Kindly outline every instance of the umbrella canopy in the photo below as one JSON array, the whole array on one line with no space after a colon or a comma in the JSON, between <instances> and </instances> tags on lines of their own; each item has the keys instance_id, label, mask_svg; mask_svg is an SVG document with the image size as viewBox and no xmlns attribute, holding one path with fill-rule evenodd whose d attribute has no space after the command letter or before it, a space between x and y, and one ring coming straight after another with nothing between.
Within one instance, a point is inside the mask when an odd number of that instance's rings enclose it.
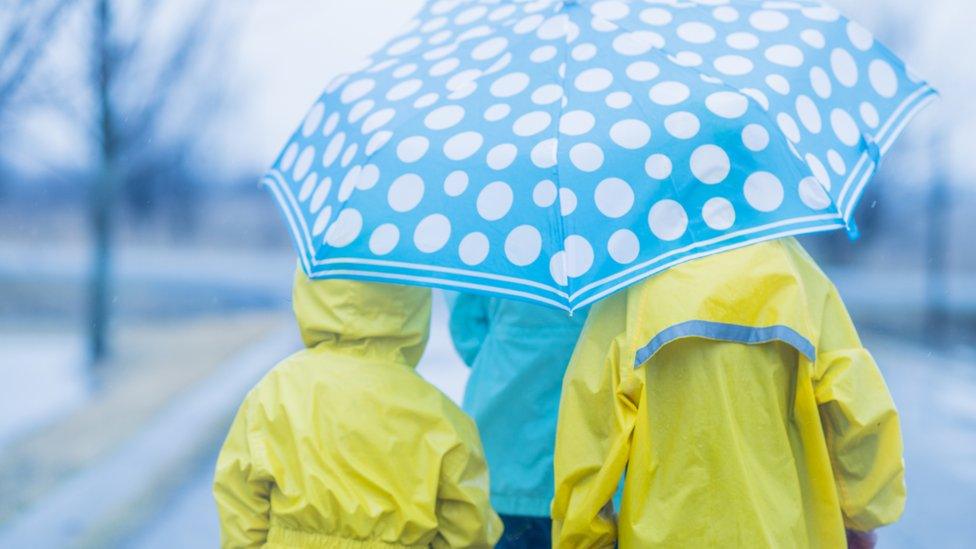
<instances>
[{"instance_id":1,"label":"umbrella canopy","mask_svg":"<svg viewBox=\"0 0 976 549\"><path fill-rule=\"evenodd\" d=\"M332 81L295 132L264 179L286 215L305 271L313 278L342 277L436 286L513 297L573 310L679 262L765 239L852 226L852 212L867 182L905 124L935 93L865 29L820 2L731 0L650 2L612 0L460 1L430 1L405 31L353 72Z\"/></svg>"}]
</instances>

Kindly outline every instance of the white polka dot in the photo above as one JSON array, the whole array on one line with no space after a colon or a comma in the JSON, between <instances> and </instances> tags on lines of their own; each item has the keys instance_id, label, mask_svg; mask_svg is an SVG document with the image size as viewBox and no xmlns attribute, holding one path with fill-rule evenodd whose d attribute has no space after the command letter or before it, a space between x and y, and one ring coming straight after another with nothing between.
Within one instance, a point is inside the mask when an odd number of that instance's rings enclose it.
<instances>
[{"instance_id":1,"label":"white polka dot","mask_svg":"<svg viewBox=\"0 0 976 549\"><path fill-rule=\"evenodd\" d=\"M556 154L558 141L554 137L543 141L534 146L531 152L531 159L534 165L540 168L545 169L550 168L556 165L557 161Z\"/></svg>"},{"instance_id":2,"label":"white polka dot","mask_svg":"<svg viewBox=\"0 0 976 549\"><path fill-rule=\"evenodd\" d=\"M389 222L381 225L375 229L370 237L369 244L369 249L374 255L381 256L390 253L398 243L400 234L398 228Z\"/></svg>"},{"instance_id":3,"label":"white polka dot","mask_svg":"<svg viewBox=\"0 0 976 549\"><path fill-rule=\"evenodd\" d=\"M345 104L350 103L364 96L371 91L375 86L375 80L368 78L358 80L347 85L345 87L340 95L340 101Z\"/></svg>"},{"instance_id":4,"label":"white polka dot","mask_svg":"<svg viewBox=\"0 0 976 549\"><path fill-rule=\"evenodd\" d=\"M832 204L832 200L822 185L813 176L802 179L798 186L798 190L801 201L808 207L814 210L821 210L826 208Z\"/></svg>"},{"instance_id":5,"label":"white polka dot","mask_svg":"<svg viewBox=\"0 0 976 549\"><path fill-rule=\"evenodd\" d=\"M316 217L312 230L312 236L319 236L326 228L331 218L332 210L331 205L322 210Z\"/></svg>"},{"instance_id":6,"label":"white polka dot","mask_svg":"<svg viewBox=\"0 0 976 549\"><path fill-rule=\"evenodd\" d=\"M615 51L621 55L632 56L643 55L655 48L661 48L666 44L662 36L654 32L646 31L620 33L614 40L612 45Z\"/></svg>"},{"instance_id":7,"label":"white polka dot","mask_svg":"<svg viewBox=\"0 0 976 549\"><path fill-rule=\"evenodd\" d=\"M689 51L683 51L669 57L675 64L686 67L695 67L701 65L703 62L703 58L697 53Z\"/></svg>"},{"instance_id":8,"label":"white polka dot","mask_svg":"<svg viewBox=\"0 0 976 549\"><path fill-rule=\"evenodd\" d=\"M830 118L831 122L831 126L839 140L847 146L854 146L858 144L861 136L860 131L855 121L845 110L839 108L832 110Z\"/></svg>"},{"instance_id":9,"label":"white polka dot","mask_svg":"<svg viewBox=\"0 0 976 549\"><path fill-rule=\"evenodd\" d=\"M556 84L548 84L540 87L534 91L531 97L532 101L537 104L542 105L550 104L563 98L563 91L562 87Z\"/></svg>"},{"instance_id":10,"label":"white polka dot","mask_svg":"<svg viewBox=\"0 0 976 549\"><path fill-rule=\"evenodd\" d=\"M306 146L302 151L294 165L294 168L292 174L293 179L297 181L303 179L309 172L315 157L316 152L314 146Z\"/></svg>"},{"instance_id":11,"label":"white polka dot","mask_svg":"<svg viewBox=\"0 0 976 549\"><path fill-rule=\"evenodd\" d=\"M576 209L578 202L576 195L572 190L565 188L560 188L559 190L560 212L562 216L566 216L572 213Z\"/></svg>"},{"instance_id":12,"label":"white polka dot","mask_svg":"<svg viewBox=\"0 0 976 549\"><path fill-rule=\"evenodd\" d=\"M823 34L819 31L815 29L805 29L800 35L803 42L812 47L818 49L824 48L826 44L826 40Z\"/></svg>"},{"instance_id":13,"label":"white polka dot","mask_svg":"<svg viewBox=\"0 0 976 549\"><path fill-rule=\"evenodd\" d=\"M344 147L346 135L343 131L334 136L324 151L323 156L322 163L324 167L330 167L338 157Z\"/></svg>"},{"instance_id":14,"label":"white polka dot","mask_svg":"<svg viewBox=\"0 0 976 549\"><path fill-rule=\"evenodd\" d=\"M456 125L464 118L465 114L464 108L457 105L448 105L436 109L430 112L424 119L425 126L433 130L441 130L450 128Z\"/></svg>"},{"instance_id":15,"label":"white polka dot","mask_svg":"<svg viewBox=\"0 0 976 549\"><path fill-rule=\"evenodd\" d=\"M835 48L831 54L831 67L835 77L841 84L847 87L852 87L857 83L858 77L858 71L856 63L850 53L846 50L839 48Z\"/></svg>"},{"instance_id":16,"label":"white polka dot","mask_svg":"<svg viewBox=\"0 0 976 549\"><path fill-rule=\"evenodd\" d=\"M765 110L768 110L770 106L768 98L764 93L757 89L753 88L744 88L739 90L743 94L754 100L757 103Z\"/></svg>"},{"instance_id":17,"label":"white polka dot","mask_svg":"<svg viewBox=\"0 0 976 549\"><path fill-rule=\"evenodd\" d=\"M503 37L493 37L483 42L474 48L471 53L471 57L476 60L487 60L495 57L504 51L508 44L508 40Z\"/></svg>"},{"instance_id":18,"label":"white polka dot","mask_svg":"<svg viewBox=\"0 0 976 549\"><path fill-rule=\"evenodd\" d=\"M846 174L847 168L842 156L835 150L831 149L827 154L828 162L832 170L839 175L843 175Z\"/></svg>"},{"instance_id":19,"label":"white polka dot","mask_svg":"<svg viewBox=\"0 0 976 549\"><path fill-rule=\"evenodd\" d=\"M779 11L767 10L759 10L750 15L749 20L750 24L758 30L766 32L774 32L784 30L789 24L789 18L783 13Z\"/></svg>"},{"instance_id":20,"label":"white polka dot","mask_svg":"<svg viewBox=\"0 0 976 549\"><path fill-rule=\"evenodd\" d=\"M610 86L613 80L613 76L611 72L603 68L593 68L582 71L575 79L574 84L577 89L584 92L594 92L601 91Z\"/></svg>"},{"instance_id":21,"label":"white polka dot","mask_svg":"<svg viewBox=\"0 0 976 549\"><path fill-rule=\"evenodd\" d=\"M633 262L639 255L640 245L638 237L631 231L627 229L619 229L612 234L608 240L607 246L607 250L612 260L620 264L628 264Z\"/></svg>"},{"instance_id":22,"label":"white polka dot","mask_svg":"<svg viewBox=\"0 0 976 549\"><path fill-rule=\"evenodd\" d=\"M434 104L439 98L439 94L431 92L421 96L414 102L413 106L418 109L422 109Z\"/></svg>"},{"instance_id":23,"label":"white polka dot","mask_svg":"<svg viewBox=\"0 0 976 549\"><path fill-rule=\"evenodd\" d=\"M333 112L327 119L324 125L323 124L322 135L328 137L336 128L340 120L340 116L338 112Z\"/></svg>"},{"instance_id":24,"label":"white polka dot","mask_svg":"<svg viewBox=\"0 0 976 549\"><path fill-rule=\"evenodd\" d=\"M418 37L411 37L402 40L394 44L386 50L386 53L391 56L397 56L411 51L421 44L422 40Z\"/></svg>"},{"instance_id":25,"label":"white polka dot","mask_svg":"<svg viewBox=\"0 0 976 549\"><path fill-rule=\"evenodd\" d=\"M716 8L712 12L712 16L717 20L722 22L729 23L736 21L739 17L738 11L734 8L727 6L721 6Z\"/></svg>"},{"instance_id":26,"label":"white polka dot","mask_svg":"<svg viewBox=\"0 0 976 549\"><path fill-rule=\"evenodd\" d=\"M291 143L281 156L281 160L278 163L278 169L282 171L288 171L291 167L295 165L295 159L298 158L298 143Z\"/></svg>"},{"instance_id":27,"label":"white polka dot","mask_svg":"<svg viewBox=\"0 0 976 549\"><path fill-rule=\"evenodd\" d=\"M634 193L630 185L624 180L617 178L607 178L600 182L597 186L594 193L594 199L597 207L600 212L607 217L616 219L623 216L629 212L633 205L634 199Z\"/></svg>"},{"instance_id":28,"label":"white polka dot","mask_svg":"<svg viewBox=\"0 0 976 549\"><path fill-rule=\"evenodd\" d=\"M361 174L361 166L353 166L345 175L340 184L337 199L341 202L345 202L351 196L357 185Z\"/></svg>"},{"instance_id":29,"label":"white polka dot","mask_svg":"<svg viewBox=\"0 0 976 549\"><path fill-rule=\"evenodd\" d=\"M672 162L665 154L656 154L649 156L645 163L645 170L649 177L659 180L667 179L671 175L672 169Z\"/></svg>"},{"instance_id":30,"label":"white polka dot","mask_svg":"<svg viewBox=\"0 0 976 549\"><path fill-rule=\"evenodd\" d=\"M477 152L483 144L484 138L480 133L472 131L460 133L448 139L444 145L444 154L448 159L457 161L467 159Z\"/></svg>"},{"instance_id":31,"label":"white polka dot","mask_svg":"<svg viewBox=\"0 0 976 549\"><path fill-rule=\"evenodd\" d=\"M360 131L364 134L368 134L376 130L390 122L394 118L396 111L390 107L370 114L364 121Z\"/></svg>"},{"instance_id":32,"label":"white polka dot","mask_svg":"<svg viewBox=\"0 0 976 549\"><path fill-rule=\"evenodd\" d=\"M685 84L674 81L666 81L655 85L650 89L649 96L652 101L663 106L669 106L678 104L686 100L690 95L690 89Z\"/></svg>"},{"instance_id":33,"label":"white polka dot","mask_svg":"<svg viewBox=\"0 0 976 549\"><path fill-rule=\"evenodd\" d=\"M510 262L517 266L527 266L534 262L538 257L541 251L542 240L539 231L534 227L530 225L520 225L511 231L507 236L504 245L504 249L506 257Z\"/></svg>"},{"instance_id":34,"label":"white polka dot","mask_svg":"<svg viewBox=\"0 0 976 549\"><path fill-rule=\"evenodd\" d=\"M673 17L670 11L664 8L649 8L642 11L640 15L640 20L650 25L661 26L666 25L671 22Z\"/></svg>"},{"instance_id":35,"label":"white polka dot","mask_svg":"<svg viewBox=\"0 0 976 549\"><path fill-rule=\"evenodd\" d=\"M364 151L367 156L371 156L378 150L385 145L386 145L393 135L392 132L386 131L379 131L370 138Z\"/></svg>"},{"instance_id":36,"label":"white polka dot","mask_svg":"<svg viewBox=\"0 0 976 549\"><path fill-rule=\"evenodd\" d=\"M484 116L487 121L494 122L503 119L510 113L511 109L509 105L503 103L499 103L491 106L485 110Z\"/></svg>"},{"instance_id":37,"label":"white polka dot","mask_svg":"<svg viewBox=\"0 0 976 549\"><path fill-rule=\"evenodd\" d=\"M705 104L709 111L720 117L731 119L738 118L745 114L748 108L748 99L740 93L724 91L710 94L705 100Z\"/></svg>"},{"instance_id":38,"label":"white polka dot","mask_svg":"<svg viewBox=\"0 0 976 549\"><path fill-rule=\"evenodd\" d=\"M879 124L880 120L878 112L874 105L868 102L862 102L859 108L860 115L865 124L872 128L876 128Z\"/></svg>"},{"instance_id":39,"label":"white polka dot","mask_svg":"<svg viewBox=\"0 0 976 549\"><path fill-rule=\"evenodd\" d=\"M782 204L784 193L782 184L778 178L770 172L761 171L751 174L746 180L744 186L744 194L747 202L755 209L764 212L769 212L775 210Z\"/></svg>"},{"instance_id":40,"label":"white polka dot","mask_svg":"<svg viewBox=\"0 0 976 549\"><path fill-rule=\"evenodd\" d=\"M512 144L507 143L495 146L488 151L486 158L487 165L494 170L502 170L509 167L514 161L517 155L518 150L516 146Z\"/></svg>"},{"instance_id":41,"label":"white polka dot","mask_svg":"<svg viewBox=\"0 0 976 549\"><path fill-rule=\"evenodd\" d=\"M700 130L700 121L695 115L689 112L681 111L670 114L666 117L664 123L666 131L675 138L682 139L689 139L697 135Z\"/></svg>"},{"instance_id":42,"label":"white polka dot","mask_svg":"<svg viewBox=\"0 0 976 549\"><path fill-rule=\"evenodd\" d=\"M429 71L429 76L440 77L445 75L456 69L460 64L460 60L457 58L449 58L438 62L431 67Z\"/></svg>"},{"instance_id":43,"label":"white polka dot","mask_svg":"<svg viewBox=\"0 0 976 549\"><path fill-rule=\"evenodd\" d=\"M614 20L623 18L627 16L629 12L629 8L626 3L616 0L605 0L594 3L590 8L591 12L594 16L609 20Z\"/></svg>"},{"instance_id":44,"label":"white polka dot","mask_svg":"<svg viewBox=\"0 0 976 549\"><path fill-rule=\"evenodd\" d=\"M564 113L560 118L559 131L564 134L575 136L583 135L591 130L595 124L595 118L591 113L581 110L575 110Z\"/></svg>"},{"instance_id":45,"label":"white polka dot","mask_svg":"<svg viewBox=\"0 0 976 549\"><path fill-rule=\"evenodd\" d=\"M347 147L342 157L340 164L341 167L347 167L351 162L355 155L358 150L358 144L354 143Z\"/></svg>"},{"instance_id":46,"label":"white polka dot","mask_svg":"<svg viewBox=\"0 0 976 549\"><path fill-rule=\"evenodd\" d=\"M587 43L585 44L581 44L573 48L571 55L575 61L582 62L592 59L597 53L597 49L595 45L591 43Z\"/></svg>"},{"instance_id":47,"label":"white polka dot","mask_svg":"<svg viewBox=\"0 0 976 549\"><path fill-rule=\"evenodd\" d=\"M703 44L708 43L714 40L716 35L715 31L710 25L699 22L688 22L682 24L677 27L676 32L678 37L687 42L697 44Z\"/></svg>"},{"instance_id":48,"label":"white polka dot","mask_svg":"<svg viewBox=\"0 0 976 549\"><path fill-rule=\"evenodd\" d=\"M558 251L550 257L550 261L549 266L550 270L550 274L554 281L561 286L565 286L568 285L568 279L566 273L566 255L564 251Z\"/></svg>"},{"instance_id":49,"label":"white polka dot","mask_svg":"<svg viewBox=\"0 0 976 549\"><path fill-rule=\"evenodd\" d=\"M392 182L388 190L387 201L390 206L393 210L401 213L411 211L419 204L423 197L424 193L424 183L422 178L415 174L403 174Z\"/></svg>"},{"instance_id":50,"label":"white polka dot","mask_svg":"<svg viewBox=\"0 0 976 549\"><path fill-rule=\"evenodd\" d=\"M504 76L494 81L490 88L490 92L497 97L510 97L520 93L530 84L530 78L526 73L516 72Z\"/></svg>"},{"instance_id":51,"label":"white polka dot","mask_svg":"<svg viewBox=\"0 0 976 549\"><path fill-rule=\"evenodd\" d=\"M526 137L538 134L547 128L551 122L551 116L547 112L541 111L534 111L523 115L517 119L513 125L513 133L521 137Z\"/></svg>"},{"instance_id":52,"label":"white polka dot","mask_svg":"<svg viewBox=\"0 0 976 549\"><path fill-rule=\"evenodd\" d=\"M647 144L651 136L651 131L649 126L641 120L633 119L627 119L618 122L613 125L610 130L610 137L617 145L630 150L638 149Z\"/></svg>"},{"instance_id":53,"label":"white polka dot","mask_svg":"<svg viewBox=\"0 0 976 549\"><path fill-rule=\"evenodd\" d=\"M510 4L506 4L496 9L489 14L488 19L492 21L498 21L506 18L510 16L517 11L518 8L514 5Z\"/></svg>"},{"instance_id":54,"label":"white polka dot","mask_svg":"<svg viewBox=\"0 0 976 549\"><path fill-rule=\"evenodd\" d=\"M883 97L888 98L894 97L897 92L898 86L898 81L894 71L889 63L881 60L877 59L870 63L868 71L870 83L875 91Z\"/></svg>"},{"instance_id":55,"label":"white polka dot","mask_svg":"<svg viewBox=\"0 0 976 549\"><path fill-rule=\"evenodd\" d=\"M608 94L605 100L608 107L616 109L622 109L628 107L632 102L632 96L626 92L619 91Z\"/></svg>"},{"instance_id":56,"label":"white polka dot","mask_svg":"<svg viewBox=\"0 0 976 549\"><path fill-rule=\"evenodd\" d=\"M859 50L866 51L871 48L874 40L872 34L864 27L858 23L853 21L848 21L846 29L848 37L853 45Z\"/></svg>"},{"instance_id":57,"label":"white polka dot","mask_svg":"<svg viewBox=\"0 0 976 549\"><path fill-rule=\"evenodd\" d=\"M397 155L400 160L405 163L412 163L421 159L426 153L429 147L429 142L424 136L412 136L401 141L397 147Z\"/></svg>"},{"instance_id":58,"label":"white polka dot","mask_svg":"<svg viewBox=\"0 0 976 549\"><path fill-rule=\"evenodd\" d=\"M828 22L836 21L840 17L840 13L835 8L825 5L818 5L813 7L803 8L801 11L803 15L812 20Z\"/></svg>"},{"instance_id":59,"label":"white polka dot","mask_svg":"<svg viewBox=\"0 0 976 549\"><path fill-rule=\"evenodd\" d=\"M451 230L451 225L449 219L443 215L439 214L433 214L426 217L419 222L414 232L414 244L419 251L426 253L432 253L437 251L444 247L450 238Z\"/></svg>"},{"instance_id":60,"label":"white polka dot","mask_svg":"<svg viewBox=\"0 0 976 549\"><path fill-rule=\"evenodd\" d=\"M444 191L448 196L455 197L461 195L467 188L469 181L467 173L461 170L452 171L445 179L444 184Z\"/></svg>"},{"instance_id":61,"label":"white polka dot","mask_svg":"<svg viewBox=\"0 0 976 549\"><path fill-rule=\"evenodd\" d=\"M721 197L716 197L708 200L704 205L702 211L702 217L708 227L714 230L722 231L730 228L735 223L735 209L730 201Z\"/></svg>"},{"instance_id":62,"label":"white polka dot","mask_svg":"<svg viewBox=\"0 0 976 549\"><path fill-rule=\"evenodd\" d=\"M376 165L370 164L369 165L363 166L359 175L359 179L356 184L356 188L360 190L367 190L373 187L379 181L380 175L379 169Z\"/></svg>"},{"instance_id":63,"label":"white polka dot","mask_svg":"<svg viewBox=\"0 0 976 549\"><path fill-rule=\"evenodd\" d=\"M687 215L684 209L678 202L668 199L664 199L654 204L649 212L648 221L651 232L659 239L667 241L672 241L681 237L685 232L687 227L688 221Z\"/></svg>"},{"instance_id":64,"label":"white polka dot","mask_svg":"<svg viewBox=\"0 0 976 549\"><path fill-rule=\"evenodd\" d=\"M412 63L401 65L401 66L394 70L393 75L396 78L403 78L412 74L417 70L418 66Z\"/></svg>"},{"instance_id":65,"label":"white polka dot","mask_svg":"<svg viewBox=\"0 0 976 549\"><path fill-rule=\"evenodd\" d=\"M754 152L759 152L763 150L768 146L770 138L768 131L762 126L758 124L749 124L742 130L742 140L744 145L750 150Z\"/></svg>"},{"instance_id":66,"label":"white polka dot","mask_svg":"<svg viewBox=\"0 0 976 549\"><path fill-rule=\"evenodd\" d=\"M355 124L367 114L375 106L375 102L372 100L366 99L368 100L362 100L357 103L349 110L348 117L350 124Z\"/></svg>"},{"instance_id":67,"label":"white polka dot","mask_svg":"<svg viewBox=\"0 0 976 549\"><path fill-rule=\"evenodd\" d=\"M799 95L796 100L796 108L798 116L801 122L806 128L810 132L815 134L820 132L822 127L822 122L820 114L813 100L805 95Z\"/></svg>"},{"instance_id":68,"label":"white polka dot","mask_svg":"<svg viewBox=\"0 0 976 549\"><path fill-rule=\"evenodd\" d=\"M651 80L657 77L660 73L660 68L654 63L647 61L638 61L628 65L626 72L627 76L634 81L643 82Z\"/></svg>"},{"instance_id":69,"label":"white polka dot","mask_svg":"<svg viewBox=\"0 0 976 549\"><path fill-rule=\"evenodd\" d=\"M446 42L452 37L454 33L450 30L445 29L438 32L434 34L427 39L428 44L434 45L438 45L442 44Z\"/></svg>"},{"instance_id":70,"label":"white polka dot","mask_svg":"<svg viewBox=\"0 0 976 549\"><path fill-rule=\"evenodd\" d=\"M831 188L831 179L826 168L820 160L815 156L811 154L807 154L805 160L815 179L819 182L821 186L828 190Z\"/></svg>"},{"instance_id":71,"label":"white polka dot","mask_svg":"<svg viewBox=\"0 0 976 549\"><path fill-rule=\"evenodd\" d=\"M553 181L549 180L543 180L536 185L533 191L533 201L537 206L545 208L549 207L554 204L557 197L557 188Z\"/></svg>"},{"instance_id":72,"label":"white polka dot","mask_svg":"<svg viewBox=\"0 0 976 549\"><path fill-rule=\"evenodd\" d=\"M592 266L594 258L594 252L592 247L588 241L583 237L578 235L570 235L564 241L564 248L566 256L566 275L570 278L578 278L586 274Z\"/></svg>"},{"instance_id":73,"label":"white polka dot","mask_svg":"<svg viewBox=\"0 0 976 549\"><path fill-rule=\"evenodd\" d=\"M715 145L708 144L700 146L693 151L690 160L690 165L693 175L700 181L707 184L715 184L724 180L729 174L731 167L730 159L724 149Z\"/></svg>"},{"instance_id":74,"label":"white polka dot","mask_svg":"<svg viewBox=\"0 0 976 549\"><path fill-rule=\"evenodd\" d=\"M325 112L325 107L321 102L317 102L305 117L302 128L302 133L305 137L309 137L318 127L321 122Z\"/></svg>"},{"instance_id":75,"label":"white polka dot","mask_svg":"<svg viewBox=\"0 0 976 549\"><path fill-rule=\"evenodd\" d=\"M788 80L780 74L769 74L765 80L766 84L774 91L782 95L788 94L790 90L790 85Z\"/></svg>"},{"instance_id":76,"label":"white polka dot","mask_svg":"<svg viewBox=\"0 0 976 549\"><path fill-rule=\"evenodd\" d=\"M744 32L736 32L726 36L726 44L730 47L737 50L751 50L757 47L760 42L758 37L752 33Z\"/></svg>"},{"instance_id":77,"label":"white polka dot","mask_svg":"<svg viewBox=\"0 0 976 549\"><path fill-rule=\"evenodd\" d=\"M738 55L721 55L713 61L713 65L717 71L730 76L740 76L750 73L754 67L752 61L745 57Z\"/></svg>"},{"instance_id":78,"label":"white polka dot","mask_svg":"<svg viewBox=\"0 0 976 549\"><path fill-rule=\"evenodd\" d=\"M301 202L305 202L310 196L318 182L317 173L313 172L307 176L300 189L298 199Z\"/></svg>"},{"instance_id":79,"label":"white polka dot","mask_svg":"<svg viewBox=\"0 0 976 549\"><path fill-rule=\"evenodd\" d=\"M832 90L831 82L829 77L825 71L820 67L813 67L810 72L810 79L814 92L821 98L826 99L830 97Z\"/></svg>"},{"instance_id":80,"label":"white polka dot","mask_svg":"<svg viewBox=\"0 0 976 549\"><path fill-rule=\"evenodd\" d=\"M513 201L513 193L511 187L506 183L499 181L495 181L485 186L480 192L477 198L477 211L482 218L489 221L495 221L502 218L510 211Z\"/></svg>"},{"instance_id":81,"label":"white polka dot","mask_svg":"<svg viewBox=\"0 0 976 549\"><path fill-rule=\"evenodd\" d=\"M567 14L561 13L547 19L537 30L537 38L544 40L554 40L562 37L566 35L570 22Z\"/></svg>"},{"instance_id":82,"label":"white polka dot","mask_svg":"<svg viewBox=\"0 0 976 549\"><path fill-rule=\"evenodd\" d=\"M801 50L795 46L786 44L780 44L765 49L765 55L766 59L773 63L784 66L791 67L798 67L802 65L804 60L804 56Z\"/></svg>"},{"instance_id":83,"label":"white polka dot","mask_svg":"<svg viewBox=\"0 0 976 549\"><path fill-rule=\"evenodd\" d=\"M569 153L570 159L574 166L578 169L585 172L594 172L602 166L604 161L604 155L602 149L597 145L593 143L579 143L571 148Z\"/></svg>"},{"instance_id":84,"label":"white polka dot","mask_svg":"<svg viewBox=\"0 0 976 549\"><path fill-rule=\"evenodd\" d=\"M445 58L456 51L458 47L458 43L456 41L455 43L442 46L429 50L423 54L423 59L430 61L433 61Z\"/></svg>"},{"instance_id":85,"label":"white polka dot","mask_svg":"<svg viewBox=\"0 0 976 549\"><path fill-rule=\"evenodd\" d=\"M554 46L546 45L535 49L530 55L530 58L533 62L540 63L548 61L552 59L557 55L558 51Z\"/></svg>"},{"instance_id":86,"label":"white polka dot","mask_svg":"<svg viewBox=\"0 0 976 549\"><path fill-rule=\"evenodd\" d=\"M332 186L332 182L331 178L327 177L321 181L312 196L309 208L312 213L316 212L321 208L328 196Z\"/></svg>"},{"instance_id":87,"label":"white polka dot","mask_svg":"<svg viewBox=\"0 0 976 549\"><path fill-rule=\"evenodd\" d=\"M472 266L482 263L487 257L490 247L489 239L483 233L475 232L467 235L461 240L458 250L458 254L461 261L467 265Z\"/></svg>"},{"instance_id":88,"label":"white polka dot","mask_svg":"<svg viewBox=\"0 0 976 549\"><path fill-rule=\"evenodd\" d=\"M324 239L326 244L332 247L337 248L345 247L354 241L359 235L362 229L363 220L361 215L357 210L350 208L346 208L341 210L335 220L326 232Z\"/></svg>"},{"instance_id":89,"label":"white polka dot","mask_svg":"<svg viewBox=\"0 0 976 549\"><path fill-rule=\"evenodd\" d=\"M782 133L793 143L798 143L802 137L798 126L795 120L789 115L785 113L781 113L777 115L776 121Z\"/></svg>"}]
</instances>

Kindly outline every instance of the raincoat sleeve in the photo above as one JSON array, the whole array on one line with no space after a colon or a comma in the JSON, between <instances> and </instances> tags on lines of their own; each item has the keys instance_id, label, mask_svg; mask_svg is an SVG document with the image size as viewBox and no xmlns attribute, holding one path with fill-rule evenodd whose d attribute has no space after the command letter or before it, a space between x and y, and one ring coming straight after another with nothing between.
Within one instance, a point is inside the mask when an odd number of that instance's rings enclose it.
<instances>
[{"instance_id":1,"label":"raincoat sleeve","mask_svg":"<svg viewBox=\"0 0 976 549\"><path fill-rule=\"evenodd\" d=\"M438 523L438 534L431 544L435 548L469 547L474 548L492 548L500 537L503 527L500 519L492 508L489 498L489 474L477 431L473 423L465 428L466 435L443 456L437 507Z\"/></svg>"},{"instance_id":2,"label":"raincoat sleeve","mask_svg":"<svg viewBox=\"0 0 976 549\"><path fill-rule=\"evenodd\" d=\"M552 510L554 547L613 547L617 536L612 498L625 471L642 385L633 368L633 355L624 356L625 309L622 300L616 303L604 302L592 311L575 350L564 381L558 421L554 469L556 487Z\"/></svg>"},{"instance_id":3,"label":"raincoat sleeve","mask_svg":"<svg viewBox=\"0 0 976 549\"><path fill-rule=\"evenodd\" d=\"M251 406L249 396L237 413L217 460L213 490L219 514L221 533L221 546L226 548L259 547L265 543L269 522L271 480L255 463L249 425L249 418Z\"/></svg>"},{"instance_id":4,"label":"raincoat sleeve","mask_svg":"<svg viewBox=\"0 0 976 549\"><path fill-rule=\"evenodd\" d=\"M451 304L451 311L449 325L451 335L454 346L464 362L469 366L473 364L480 350L489 328L488 309L489 298L475 294L461 293L456 296Z\"/></svg>"},{"instance_id":5,"label":"raincoat sleeve","mask_svg":"<svg viewBox=\"0 0 976 549\"><path fill-rule=\"evenodd\" d=\"M825 306L816 366L815 392L826 436L846 527L853 530L868 531L896 521L904 508L906 493L904 478L903 445L897 412L885 382L871 355L862 347L850 318L836 290L831 289Z\"/></svg>"}]
</instances>

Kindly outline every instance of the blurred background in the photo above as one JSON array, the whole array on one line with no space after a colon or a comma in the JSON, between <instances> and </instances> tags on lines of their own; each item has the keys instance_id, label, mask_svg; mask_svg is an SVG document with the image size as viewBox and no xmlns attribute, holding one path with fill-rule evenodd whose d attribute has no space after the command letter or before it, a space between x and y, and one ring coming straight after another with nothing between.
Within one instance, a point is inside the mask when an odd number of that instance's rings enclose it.
<instances>
[{"instance_id":1,"label":"blurred background","mask_svg":"<svg viewBox=\"0 0 976 549\"><path fill-rule=\"evenodd\" d=\"M0 547L216 547L218 537L209 484L213 461L231 416L246 391L270 366L299 346L288 299L295 256L274 204L256 182L327 81L374 51L411 18L423 0L0 0ZM835 0L834 5L861 22L942 92L942 100L924 111L895 146L856 212L862 237L853 243L840 232L802 239L835 280L887 377L904 422L910 493L905 519L881 533L882 547L973 547L976 539L976 387L976 149L976 68L976 15L964 0ZM467 375L447 341L444 299L437 297L433 338L421 372L457 400Z\"/></svg>"}]
</instances>

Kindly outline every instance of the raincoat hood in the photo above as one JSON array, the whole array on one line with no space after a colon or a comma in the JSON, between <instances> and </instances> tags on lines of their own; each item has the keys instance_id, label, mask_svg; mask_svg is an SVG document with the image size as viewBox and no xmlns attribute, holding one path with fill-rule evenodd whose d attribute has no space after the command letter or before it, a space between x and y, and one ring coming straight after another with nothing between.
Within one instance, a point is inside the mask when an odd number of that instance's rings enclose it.
<instances>
[{"instance_id":1,"label":"raincoat hood","mask_svg":"<svg viewBox=\"0 0 976 549\"><path fill-rule=\"evenodd\" d=\"M415 367L424 351L429 335L431 308L431 290L424 288L345 280L310 280L300 268L296 271L293 292L293 307L305 347L326 350L351 355L368 360L397 362Z\"/></svg>"}]
</instances>

